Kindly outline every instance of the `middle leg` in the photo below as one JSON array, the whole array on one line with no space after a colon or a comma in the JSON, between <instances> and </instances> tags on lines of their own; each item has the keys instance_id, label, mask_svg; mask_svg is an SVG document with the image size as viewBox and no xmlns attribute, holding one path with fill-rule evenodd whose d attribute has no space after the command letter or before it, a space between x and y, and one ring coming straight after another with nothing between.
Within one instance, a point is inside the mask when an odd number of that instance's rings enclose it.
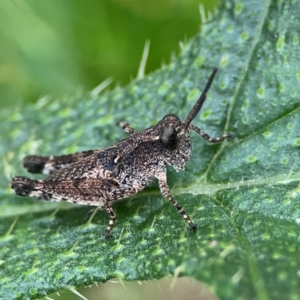
<instances>
[{"instance_id":1,"label":"middle leg","mask_svg":"<svg viewBox=\"0 0 300 300\"><path fill-rule=\"evenodd\" d=\"M119 122L119 126L121 126L124 131L130 135L134 134L135 130L131 127L129 123L122 121L123 122Z\"/></svg>"},{"instance_id":2,"label":"middle leg","mask_svg":"<svg viewBox=\"0 0 300 300\"><path fill-rule=\"evenodd\" d=\"M105 235L104 233L106 239L108 239L110 237L110 233L113 228L113 227L115 223L116 216L111 206L110 206L106 203L104 207L104 208L109 215L110 219L109 218L109 223L105 231Z\"/></svg>"}]
</instances>

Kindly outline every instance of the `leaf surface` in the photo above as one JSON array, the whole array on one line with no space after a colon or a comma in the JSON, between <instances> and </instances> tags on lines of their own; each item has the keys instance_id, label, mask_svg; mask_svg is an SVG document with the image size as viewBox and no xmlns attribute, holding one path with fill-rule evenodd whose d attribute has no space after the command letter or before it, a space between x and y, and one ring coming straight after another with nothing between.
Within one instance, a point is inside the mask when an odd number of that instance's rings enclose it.
<instances>
[{"instance_id":1,"label":"leaf surface","mask_svg":"<svg viewBox=\"0 0 300 300\"><path fill-rule=\"evenodd\" d=\"M299 38L299 1L235 1L226 1L213 20L203 26L201 32L184 46L179 56L168 65L138 81L134 81L125 88L116 88L100 95L80 94L71 99L41 99L36 105L2 113L0 124L1 154L0 166L4 174L0 184L0 299L20 299L40 297L65 287L88 285L115 277L125 280L146 280L174 274L177 267L181 275L188 275L208 284L221 299L296 299L300 293L299 225L300 221L300 165L299 161L300 133L299 99L300 87ZM108 220L106 212L99 212L90 223L85 217L90 207L51 203L15 196L9 186L10 177L19 174L26 174L21 165L22 158L28 154L56 155L95 148L103 148L125 137L123 131L116 126L117 121L125 120L138 130L153 125L167 113L174 113L184 120L200 93L215 65L220 68L201 113L193 122L214 137L230 131L237 139L218 145L211 145L193 133L193 156L186 170L180 173L169 170L167 178L173 194L198 225L197 233L189 231L176 211L160 194L157 185L153 184L142 192L115 204L117 220L112 239L106 241L103 236Z\"/></svg>"}]
</instances>

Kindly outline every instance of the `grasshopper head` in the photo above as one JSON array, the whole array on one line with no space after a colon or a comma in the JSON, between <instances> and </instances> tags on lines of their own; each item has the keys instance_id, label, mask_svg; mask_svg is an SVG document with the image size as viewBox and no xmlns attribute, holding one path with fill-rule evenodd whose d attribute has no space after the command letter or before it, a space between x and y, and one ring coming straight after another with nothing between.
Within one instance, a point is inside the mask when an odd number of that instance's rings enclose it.
<instances>
[{"instance_id":1,"label":"grasshopper head","mask_svg":"<svg viewBox=\"0 0 300 300\"><path fill-rule=\"evenodd\" d=\"M159 134L159 140L162 151L163 156L166 163L172 166L177 170L184 169L191 156L191 141L190 137L189 126L192 121L196 116L200 110L206 98L206 95L210 87L215 75L217 71L217 68L215 68L212 73L208 81L204 90L200 96L198 100L186 118L186 119L183 123L176 115L170 114L166 115L158 124Z\"/></svg>"},{"instance_id":2,"label":"grasshopper head","mask_svg":"<svg viewBox=\"0 0 300 300\"><path fill-rule=\"evenodd\" d=\"M184 128L184 125L181 121L177 116L172 114L167 114L159 123L159 141L164 159L166 162L177 170L184 169L191 156L191 142L190 137L189 130Z\"/></svg>"}]
</instances>

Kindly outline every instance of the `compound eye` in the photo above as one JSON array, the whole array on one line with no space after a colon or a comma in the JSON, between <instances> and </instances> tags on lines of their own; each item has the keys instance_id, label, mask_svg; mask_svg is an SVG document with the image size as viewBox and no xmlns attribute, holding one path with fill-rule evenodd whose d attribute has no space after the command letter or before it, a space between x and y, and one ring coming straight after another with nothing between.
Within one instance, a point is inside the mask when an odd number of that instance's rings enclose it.
<instances>
[{"instance_id":1,"label":"compound eye","mask_svg":"<svg viewBox=\"0 0 300 300\"><path fill-rule=\"evenodd\" d=\"M178 143L178 139L175 128L173 127L164 127L160 135L160 141L163 147L168 150L176 150L177 148Z\"/></svg>"}]
</instances>

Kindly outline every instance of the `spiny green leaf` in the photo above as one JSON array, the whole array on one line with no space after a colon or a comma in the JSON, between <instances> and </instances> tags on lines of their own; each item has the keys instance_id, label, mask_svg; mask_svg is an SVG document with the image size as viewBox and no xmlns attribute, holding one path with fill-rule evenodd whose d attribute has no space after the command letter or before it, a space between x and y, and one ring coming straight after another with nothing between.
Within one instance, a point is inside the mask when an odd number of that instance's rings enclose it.
<instances>
[{"instance_id":1,"label":"spiny green leaf","mask_svg":"<svg viewBox=\"0 0 300 300\"><path fill-rule=\"evenodd\" d=\"M116 277L126 280L146 280L174 274L176 268L180 269L182 275L189 275L210 285L221 299L297 299L300 293L299 225L300 221L299 153L300 135L299 96L300 92L299 29L300 4L296 1L226 1L213 21L203 26L201 33L184 46L179 57L160 70L124 88L116 88L99 96L82 94L70 99L51 100L44 98L35 105L2 115L0 126L1 136L1 168L6 179L1 180L0 269L0 299L39 297L69 286L82 286ZM214 137L228 131L236 136L235 142L226 142L221 145L210 145L197 135L193 134L193 157L185 172L177 173L170 169L167 177L173 193L199 227L197 232L190 232L174 209L160 194L155 184L133 197L119 202L115 205L117 220L112 239L106 241L102 235L109 219L105 212L99 212L90 223L84 217L90 208L60 204L47 203L15 196L9 187L9 177L19 173L25 173L21 166L22 157L30 153L49 154L61 154L93 148L102 148L124 137L122 130L116 126L117 121L125 120L138 130L154 124L167 113L177 113L183 120L196 100L214 66L220 65L220 69L201 113L194 122Z\"/></svg>"}]
</instances>

